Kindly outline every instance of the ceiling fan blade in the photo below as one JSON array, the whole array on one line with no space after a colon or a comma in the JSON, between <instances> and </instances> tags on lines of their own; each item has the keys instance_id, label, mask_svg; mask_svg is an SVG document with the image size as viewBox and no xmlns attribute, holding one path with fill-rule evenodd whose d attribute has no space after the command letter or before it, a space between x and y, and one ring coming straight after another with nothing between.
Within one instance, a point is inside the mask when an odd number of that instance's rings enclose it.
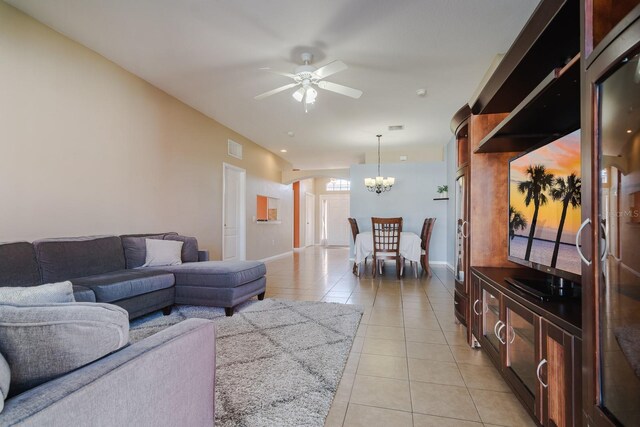
<instances>
[{"instance_id":1,"label":"ceiling fan blade","mask_svg":"<svg viewBox=\"0 0 640 427\"><path fill-rule=\"evenodd\" d=\"M290 78L294 78L296 77L295 74L277 71L275 70L273 70L267 67L263 68L260 68L260 70L269 72L275 74L285 76Z\"/></svg>"},{"instance_id":2,"label":"ceiling fan blade","mask_svg":"<svg viewBox=\"0 0 640 427\"><path fill-rule=\"evenodd\" d=\"M261 94L254 97L254 99L259 100L263 99L267 97L283 91L296 86L301 83L290 83L292 84L285 85L280 87Z\"/></svg>"},{"instance_id":3,"label":"ceiling fan blade","mask_svg":"<svg viewBox=\"0 0 640 427\"><path fill-rule=\"evenodd\" d=\"M344 70L348 68L346 64L339 60L337 60L317 69L313 74L320 79L327 77L336 73Z\"/></svg>"},{"instance_id":4,"label":"ceiling fan blade","mask_svg":"<svg viewBox=\"0 0 640 427\"><path fill-rule=\"evenodd\" d=\"M363 93L361 90L356 89L334 83L325 81L318 82L318 87L322 89L330 91L357 99L360 98Z\"/></svg>"}]
</instances>

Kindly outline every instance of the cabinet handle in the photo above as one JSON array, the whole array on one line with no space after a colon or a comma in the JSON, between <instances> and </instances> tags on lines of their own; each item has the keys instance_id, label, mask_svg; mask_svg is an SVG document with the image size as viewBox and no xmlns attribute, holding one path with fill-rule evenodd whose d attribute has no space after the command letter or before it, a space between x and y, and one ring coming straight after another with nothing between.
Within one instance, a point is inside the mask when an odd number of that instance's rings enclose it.
<instances>
[{"instance_id":1,"label":"cabinet handle","mask_svg":"<svg viewBox=\"0 0 640 427\"><path fill-rule=\"evenodd\" d=\"M604 222L601 222L600 225L603 231L604 241L605 242L601 256L601 261L603 261L606 259L609 248L609 242L608 235Z\"/></svg>"},{"instance_id":2,"label":"cabinet handle","mask_svg":"<svg viewBox=\"0 0 640 427\"><path fill-rule=\"evenodd\" d=\"M497 338L502 345L506 344L506 342L502 339L500 334L502 329L506 326L501 320L499 320L494 327L494 333ZM499 327L497 326L500 325Z\"/></svg>"},{"instance_id":3,"label":"cabinet handle","mask_svg":"<svg viewBox=\"0 0 640 427\"><path fill-rule=\"evenodd\" d=\"M583 229L586 225L591 223L591 222L590 218L588 218L583 221L576 234L576 238L575 243L577 251L581 259L587 266L591 265L592 261L587 260L584 256L580 248L580 239L581 233Z\"/></svg>"},{"instance_id":4,"label":"cabinet handle","mask_svg":"<svg viewBox=\"0 0 640 427\"><path fill-rule=\"evenodd\" d=\"M465 229L465 225L468 226L468 221L464 220L462 224L461 225L461 233L463 238L468 238L468 234Z\"/></svg>"},{"instance_id":5,"label":"cabinet handle","mask_svg":"<svg viewBox=\"0 0 640 427\"><path fill-rule=\"evenodd\" d=\"M474 303L472 308L474 313L478 316L482 315L476 311L476 306L479 301L480 303L480 299L477 299Z\"/></svg>"},{"instance_id":6,"label":"cabinet handle","mask_svg":"<svg viewBox=\"0 0 640 427\"><path fill-rule=\"evenodd\" d=\"M543 365L547 364L547 360L543 358L539 363L536 370L536 375L541 385L545 388L549 387L548 386L548 384L545 384L542 379L540 375L541 371Z\"/></svg>"},{"instance_id":7,"label":"cabinet handle","mask_svg":"<svg viewBox=\"0 0 640 427\"><path fill-rule=\"evenodd\" d=\"M510 344L512 344L515 340L516 334L514 328L510 325L509 324L509 329L511 332L511 338L509 341L509 335L507 331L507 337L506 337Z\"/></svg>"}]
</instances>

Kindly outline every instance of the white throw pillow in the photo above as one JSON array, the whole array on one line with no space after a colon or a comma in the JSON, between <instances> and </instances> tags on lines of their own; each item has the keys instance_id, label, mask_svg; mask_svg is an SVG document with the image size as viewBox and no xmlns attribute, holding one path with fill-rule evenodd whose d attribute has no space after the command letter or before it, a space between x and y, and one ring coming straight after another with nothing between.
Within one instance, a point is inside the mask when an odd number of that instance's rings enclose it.
<instances>
[{"instance_id":1,"label":"white throw pillow","mask_svg":"<svg viewBox=\"0 0 640 427\"><path fill-rule=\"evenodd\" d=\"M41 285L37 286L19 287L0 287L0 304L27 305L51 303L70 303L75 302L72 283L68 281Z\"/></svg>"},{"instance_id":2,"label":"white throw pillow","mask_svg":"<svg viewBox=\"0 0 640 427\"><path fill-rule=\"evenodd\" d=\"M181 254L183 242L179 241L149 239L145 239L146 249L146 256L145 263L142 267L177 265L182 264Z\"/></svg>"}]
</instances>

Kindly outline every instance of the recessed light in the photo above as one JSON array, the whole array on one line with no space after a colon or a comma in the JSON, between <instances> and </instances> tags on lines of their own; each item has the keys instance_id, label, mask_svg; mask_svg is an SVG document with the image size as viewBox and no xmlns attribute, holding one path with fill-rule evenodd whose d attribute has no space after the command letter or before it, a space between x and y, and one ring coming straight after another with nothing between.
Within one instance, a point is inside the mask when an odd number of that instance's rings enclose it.
<instances>
[{"instance_id":1,"label":"recessed light","mask_svg":"<svg viewBox=\"0 0 640 427\"><path fill-rule=\"evenodd\" d=\"M285 153L288 151L285 149L281 149L280 151L281 153Z\"/></svg>"},{"instance_id":2,"label":"recessed light","mask_svg":"<svg viewBox=\"0 0 640 427\"><path fill-rule=\"evenodd\" d=\"M391 131L397 131L402 130L404 129L404 125L391 125L393 126L388 126L388 130Z\"/></svg>"},{"instance_id":3,"label":"recessed light","mask_svg":"<svg viewBox=\"0 0 640 427\"><path fill-rule=\"evenodd\" d=\"M295 136L295 133L292 131L288 131L287 134L290 138L291 137Z\"/></svg>"},{"instance_id":4,"label":"recessed light","mask_svg":"<svg viewBox=\"0 0 640 427\"><path fill-rule=\"evenodd\" d=\"M426 95L426 89L421 88L416 91L416 95L420 97L425 97Z\"/></svg>"},{"instance_id":5,"label":"recessed light","mask_svg":"<svg viewBox=\"0 0 640 427\"><path fill-rule=\"evenodd\" d=\"M627 129L626 132L627 133L629 134L633 132L632 131L631 129Z\"/></svg>"}]
</instances>

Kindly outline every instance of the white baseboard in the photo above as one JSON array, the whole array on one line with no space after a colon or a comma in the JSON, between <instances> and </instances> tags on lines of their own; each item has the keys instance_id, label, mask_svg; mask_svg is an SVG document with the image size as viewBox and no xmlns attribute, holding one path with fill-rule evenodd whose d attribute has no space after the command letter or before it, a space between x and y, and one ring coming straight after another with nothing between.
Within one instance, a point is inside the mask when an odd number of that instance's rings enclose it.
<instances>
[{"instance_id":1,"label":"white baseboard","mask_svg":"<svg viewBox=\"0 0 640 427\"><path fill-rule=\"evenodd\" d=\"M283 253L268 257L258 260L259 261L264 262L287 256L289 256L293 254L293 251L290 251Z\"/></svg>"},{"instance_id":2,"label":"white baseboard","mask_svg":"<svg viewBox=\"0 0 640 427\"><path fill-rule=\"evenodd\" d=\"M297 248L293 248L293 252L301 252L305 250L305 247L301 247Z\"/></svg>"}]
</instances>

